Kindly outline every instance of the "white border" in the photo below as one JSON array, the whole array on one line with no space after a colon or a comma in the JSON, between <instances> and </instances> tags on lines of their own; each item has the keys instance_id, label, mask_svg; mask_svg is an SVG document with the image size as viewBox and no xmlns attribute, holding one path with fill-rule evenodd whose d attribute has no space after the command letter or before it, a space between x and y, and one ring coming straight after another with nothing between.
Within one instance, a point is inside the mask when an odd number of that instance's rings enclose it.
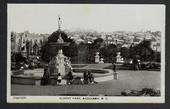
<instances>
[{"instance_id":1,"label":"white border","mask_svg":"<svg viewBox=\"0 0 170 109\"><path fill-rule=\"evenodd\" d=\"M75 99L77 96L71 96L67 99L62 99L65 97L63 96L11 96L11 76L10 72L11 66L10 60L11 56L10 57L11 49L11 42L10 33L8 22L7 24L7 62L7 102L10 103L165 103L165 7L167 7L163 4L158 5L161 6L164 8L164 16L161 17L164 17L164 28L162 28L161 33L161 96L159 97L122 97L112 96L114 97L106 96L108 97L104 97L103 96L104 100L101 100L102 97L98 96L92 96L94 97L87 96L79 96L77 97L80 99ZM93 100L89 100L92 98L94 98L95 97L99 99ZM8 20L6 21L9 22L9 18L7 17ZM151 5L149 4L144 4L147 5ZM7 11L8 13L8 9L7 7ZM85 100L82 98L86 98ZM118 5L120 4L115 4ZM123 5L122 3L121 5ZM8 8L8 5L7 6Z\"/></svg>"}]
</instances>

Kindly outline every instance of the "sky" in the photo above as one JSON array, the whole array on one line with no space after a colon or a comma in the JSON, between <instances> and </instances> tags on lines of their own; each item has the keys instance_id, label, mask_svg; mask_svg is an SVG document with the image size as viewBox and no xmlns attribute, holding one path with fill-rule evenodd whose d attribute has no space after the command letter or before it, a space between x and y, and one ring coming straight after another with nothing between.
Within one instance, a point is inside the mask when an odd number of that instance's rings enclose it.
<instances>
[{"instance_id":1,"label":"sky","mask_svg":"<svg viewBox=\"0 0 170 109\"><path fill-rule=\"evenodd\" d=\"M66 29L80 28L83 29L90 29L95 30L99 32L124 31L144 31L148 30L155 31L161 31L165 26L165 6L163 5L134 5L102 4L8 4L8 30L16 32L23 32L27 30L31 32L38 33L51 33L57 30L58 28L58 16L60 16L62 21L61 29L65 30Z\"/></svg>"}]
</instances>

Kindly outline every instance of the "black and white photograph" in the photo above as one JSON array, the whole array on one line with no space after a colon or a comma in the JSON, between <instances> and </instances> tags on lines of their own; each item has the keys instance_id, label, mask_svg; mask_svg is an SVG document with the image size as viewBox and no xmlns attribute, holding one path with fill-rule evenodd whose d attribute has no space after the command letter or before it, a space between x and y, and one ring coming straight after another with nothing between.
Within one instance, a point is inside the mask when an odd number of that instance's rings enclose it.
<instances>
[{"instance_id":1,"label":"black and white photograph","mask_svg":"<svg viewBox=\"0 0 170 109\"><path fill-rule=\"evenodd\" d=\"M165 5L161 4L15 4L9 3L7 6L7 75L7 102L10 103L164 103L165 101Z\"/></svg>"}]
</instances>

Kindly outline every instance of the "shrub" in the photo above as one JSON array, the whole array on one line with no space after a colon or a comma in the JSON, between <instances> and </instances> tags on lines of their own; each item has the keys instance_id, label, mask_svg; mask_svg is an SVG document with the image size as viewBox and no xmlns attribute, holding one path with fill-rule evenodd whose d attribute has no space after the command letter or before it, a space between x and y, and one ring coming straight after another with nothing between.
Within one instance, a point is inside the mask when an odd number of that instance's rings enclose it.
<instances>
[{"instance_id":1,"label":"shrub","mask_svg":"<svg viewBox=\"0 0 170 109\"><path fill-rule=\"evenodd\" d=\"M143 88L143 89L139 91L137 90L126 90L121 92L121 95L124 96L160 96L160 90L158 90L150 88Z\"/></svg>"}]
</instances>

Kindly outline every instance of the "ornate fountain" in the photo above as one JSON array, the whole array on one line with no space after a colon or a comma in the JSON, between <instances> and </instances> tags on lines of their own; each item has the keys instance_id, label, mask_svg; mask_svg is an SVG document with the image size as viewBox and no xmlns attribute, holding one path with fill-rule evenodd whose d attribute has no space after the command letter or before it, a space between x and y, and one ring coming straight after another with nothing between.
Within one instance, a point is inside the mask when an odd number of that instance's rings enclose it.
<instances>
[{"instance_id":1,"label":"ornate fountain","mask_svg":"<svg viewBox=\"0 0 170 109\"><path fill-rule=\"evenodd\" d=\"M48 44L49 48L53 48L52 49L55 55L53 57L52 56L48 65L48 69L50 73L50 76L54 76L59 74L60 73L62 77L66 76L68 72L72 69L71 64L70 58L66 57L63 53L62 47L63 49L63 47L67 47L71 44L68 42L64 42L63 37L62 39L63 32L61 30L61 19L59 16L58 25L58 30L56 32L52 33L51 37L49 37L50 42ZM55 52L56 52L58 53L55 54ZM54 39L54 40L50 40L52 39Z\"/></svg>"}]
</instances>

